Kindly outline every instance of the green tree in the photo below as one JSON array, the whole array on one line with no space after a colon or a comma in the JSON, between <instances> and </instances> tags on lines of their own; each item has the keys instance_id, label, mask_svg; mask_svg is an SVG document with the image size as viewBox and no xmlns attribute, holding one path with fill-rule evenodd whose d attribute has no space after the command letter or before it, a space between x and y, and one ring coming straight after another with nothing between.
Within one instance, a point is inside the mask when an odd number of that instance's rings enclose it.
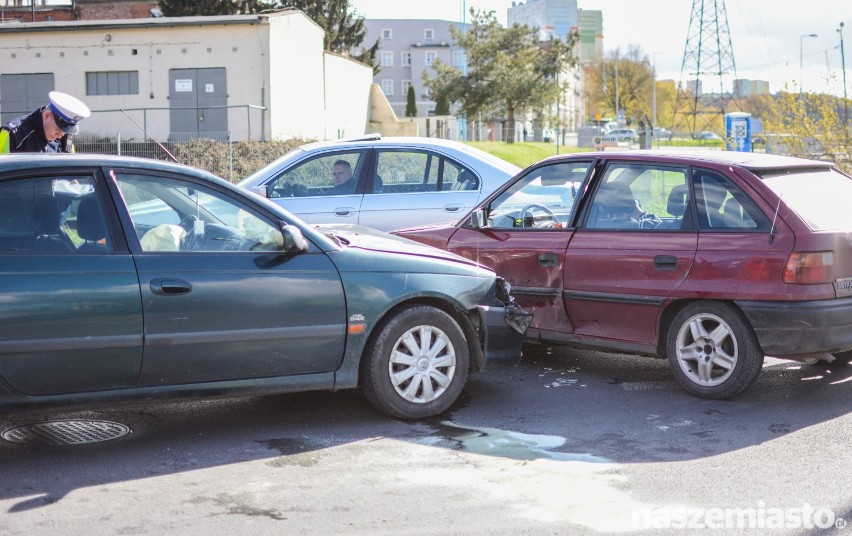
<instances>
[{"instance_id":1,"label":"green tree","mask_svg":"<svg viewBox=\"0 0 852 536\"><path fill-rule=\"evenodd\" d=\"M257 13L261 11L275 7L275 1L267 2L251 0L238 1L230 0L159 0L158 5L164 16L170 17L189 16L207 16Z\"/></svg>"},{"instance_id":2,"label":"green tree","mask_svg":"<svg viewBox=\"0 0 852 536\"><path fill-rule=\"evenodd\" d=\"M439 95L436 100L435 115L438 116L443 116L450 115L450 107L448 99L446 95Z\"/></svg>"},{"instance_id":3,"label":"green tree","mask_svg":"<svg viewBox=\"0 0 852 536\"><path fill-rule=\"evenodd\" d=\"M417 117L416 97L414 87L415 86L409 84L407 92L407 100L405 112L405 117Z\"/></svg>"},{"instance_id":4,"label":"green tree","mask_svg":"<svg viewBox=\"0 0 852 536\"><path fill-rule=\"evenodd\" d=\"M629 124L645 115L653 117L653 90L654 78L653 69L647 56L638 45L630 45L625 53L618 47L593 65L588 71L587 84L588 94L599 107L602 115L616 117L619 110L623 110L625 118Z\"/></svg>"},{"instance_id":5,"label":"green tree","mask_svg":"<svg viewBox=\"0 0 852 536\"><path fill-rule=\"evenodd\" d=\"M499 24L493 11L487 12L470 9L472 23L464 33L455 26L450 27L451 34L458 45L465 50L468 62L466 74L437 60L434 66L435 74L432 78L424 71L424 82L437 98L445 98L450 102L459 102L461 112L468 117L476 117L481 113L499 113L505 116L508 128L505 141L514 142L516 114L524 110L539 110L555 102L557 94L565 88L565 84L558 81L558 73L577 62L572 52L578 34L572 33L567 43L557 39L540 43L537 38L538 32L528 26L516 25L506 29Z\"/></svg>"},{"instance_id":6,"label":"green tree","mask_svg":"<svg viewBox=\"0 0 852 536\"><path fill-rule=\"evenodd\" d=\"M767 142L767 151L778 152L795 156L809 158L819 157L831 160L847 172L852 172L852 141L845 116L851 104L847 102L844 107L843 99L828 94L802 93L791 91L786 86L783 91L778 92L762 115Z\"/></svg>"}]
</instances>

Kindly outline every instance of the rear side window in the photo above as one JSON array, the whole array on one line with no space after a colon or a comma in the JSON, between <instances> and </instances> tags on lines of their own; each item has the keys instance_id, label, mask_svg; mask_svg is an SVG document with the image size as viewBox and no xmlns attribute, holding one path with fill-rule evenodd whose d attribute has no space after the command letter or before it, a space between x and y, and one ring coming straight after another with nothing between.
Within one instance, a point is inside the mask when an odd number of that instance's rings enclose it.
<instances>
[{"instance_id":1,"label":"rear side window","mask_svg":"<svg viewBox=\"0 0 852 536\"><path fill-rule=\"evenodd\" d=\"M722 231L768 230L770 226L768 219L740 189L727 178L718 173L696 168L693 172L693 179L698 211L698 226L701 231Z\"/></svg>"},{"instance_id":2,"label":"rear side window","mask_svg":"<svg viewBox=\"0 0 852 536\"><path fill-rule=\"evenodd\" d=\"M778 195L784 203L794 211L814 230L852 230L852 211L849 207L849 201L852 197L852 179L834 170L826 169L810 169L799 172L771 173L755 173L763 179L764 183Z\"/></svg>"},{"instance_id":3,"label":"rear side window","mask_svg":"<svg viewBox=\"0 0 852 536\"><path fill-rule=\"evenodd\" d=\"M96 191L93 176L61 176L10 180L0 183L0 254L45 254L106 253L112 250L112 244L109 238L102 207Z\"/></svg>"}]
</instances>

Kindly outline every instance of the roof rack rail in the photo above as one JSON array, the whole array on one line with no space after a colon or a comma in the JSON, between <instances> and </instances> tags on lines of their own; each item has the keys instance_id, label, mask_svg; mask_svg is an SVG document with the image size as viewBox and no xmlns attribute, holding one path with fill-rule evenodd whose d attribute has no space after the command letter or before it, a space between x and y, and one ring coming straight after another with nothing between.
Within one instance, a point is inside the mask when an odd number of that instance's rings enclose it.
<instances>
[{"instance_id":1,"label":"roof rack rail","mask_svg":"<svg viewBox=\"0 0 852 536\"><path fill-rule=\"evenodd\" d=\"M369 133L360 136L345 138L338 139L333 141L340 142L345 142L368 141L381 140L381 133Z\"/></svg>"}]
</instances>

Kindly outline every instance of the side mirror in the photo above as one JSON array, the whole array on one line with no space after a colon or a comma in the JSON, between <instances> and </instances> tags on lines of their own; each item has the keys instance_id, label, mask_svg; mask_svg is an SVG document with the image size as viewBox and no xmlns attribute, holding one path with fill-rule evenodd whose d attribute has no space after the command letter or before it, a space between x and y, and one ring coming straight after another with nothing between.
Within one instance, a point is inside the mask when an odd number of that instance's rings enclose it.
<instances>
[{"instance_id":1,"label":"side mirror","mask_svg":"<svg viewBox=\"0 0 852 536\"><path fill-rule=\"evenodd\" d=\"M302 252L307 251L307 242L298 227L288 224L282 222L281 226L281 230L283 237L283 251L288 252Z\"/></svg>"},{"instance_id":2,"label":"side mirror","mask_svg":"<svg viewBox=\"0 0 852 536\"><path fill-rule=\"evenodd\" d=\"M484 208L477 208L472 212L471 217L471 227L475 229L484 229L487 225L487 219L486 212Z\"/></svg>"},{"instance_id":3,"label":"side mirror","mask_svg":"<svg viewBox=\"0 0 852 536\"><path fill-rule=\"evenodd\" d=\"M269 185L261 185L255 186L250 188L249 191L255 194L265 198L269 198Z\"/></svg>"}]
</instances>

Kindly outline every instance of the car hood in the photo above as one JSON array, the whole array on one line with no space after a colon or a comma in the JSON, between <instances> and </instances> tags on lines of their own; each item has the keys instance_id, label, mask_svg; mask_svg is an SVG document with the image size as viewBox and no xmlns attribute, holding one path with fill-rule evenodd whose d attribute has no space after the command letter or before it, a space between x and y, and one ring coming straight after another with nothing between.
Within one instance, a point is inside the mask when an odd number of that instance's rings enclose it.
<instances>
[{"instance_id":1,"label":"car hood","mask_svg":"<svg viewBox=\"0 0 852 536\"><path fill-rule=\"evenodd\" d=\"M321 232L333 235L341 241L346 247L378 252L399 253L455 263L490 270L485 266L458 255L405 238L364 226L351 224L318 224L313 226Z\"/></svg>"}]
</instances>

